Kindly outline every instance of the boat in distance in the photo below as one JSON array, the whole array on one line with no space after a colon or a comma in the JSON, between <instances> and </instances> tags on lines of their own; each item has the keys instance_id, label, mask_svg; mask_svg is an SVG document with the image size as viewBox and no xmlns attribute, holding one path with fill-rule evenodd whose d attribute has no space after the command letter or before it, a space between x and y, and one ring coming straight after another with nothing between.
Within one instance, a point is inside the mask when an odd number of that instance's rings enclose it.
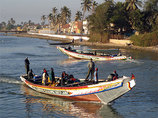
<instances>
[{"instance_id":1,"label":"boat in distance","mask_svg":"<svg viewBox=\"0 0 158 118\"><path fill-rule=\"evenodd\" d=\"M131 90L136 84L134 79L131 77L122 76L115 80L111 81L106 81L103 79L98 81L98 83L94 83L90 82L88 83L80 79L80 82L77 82L72 84L68 84L63 86L59 85L60 86L52 85L42 85L41 83L34 81L31 80L31 81L26 78L28 78L26 74L20 76L22 82L23 82L29 87L38 92L43 93L49 95L65 98L77 101L82 101L98 103L108 104L120 97L124 94Z\"/></svg>"},{"instance_id":2,"label":"boat in distance","mask_svg":"<svg viewBox=\"0 0 158 118\"><path fill-rule=\"evenodd\" d=\"M57 49L70 57L72 57L78 59L87 59L87 60L91 59L100 61L115 60L126 60L127 58L127 57L118 53L119 54L109 54L107 53L108 49L105 53L105 50L104 52L100 50L89 50L85 51L81 50L77 50L69 48L68 48L57 46Z\"/></svg>"}]
</instances>

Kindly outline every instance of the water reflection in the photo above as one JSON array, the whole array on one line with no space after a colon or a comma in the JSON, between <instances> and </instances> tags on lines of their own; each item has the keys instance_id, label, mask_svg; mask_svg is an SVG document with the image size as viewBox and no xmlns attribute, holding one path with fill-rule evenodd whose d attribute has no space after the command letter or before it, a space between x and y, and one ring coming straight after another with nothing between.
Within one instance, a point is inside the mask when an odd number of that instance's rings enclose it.
<instances>
[{"instance_id":1,"label":"water reflection","mask_svg":"<svg viewBox=\"0 0 158 118\"><path fill-rule=\"evenodd\" d=\"M127 56L130 52L130 55L135 59L142 59L145 60L143 59L148 60L153 60L157 61L158 59L158 54L156 52L148 51L136 50L132 49L130 50L126 50L125 54L126 53Z\"/></svg>"},{"instance_id":2,"label":"water reflection","mask_svg":"<svg viewBox=\"0 0 158 118\"><path fill-rule=\"evenodd\" d=\"M66 58L68 59L59 60L57 63L60 65L69 65L72 64L70 65L76 64L82 62L89 61L87 60L83 60L72 58Z\"/></svg>"},{"instance_id":3,"label":"water reflection","mask_svg":"<svg viewBox=\"0 0 158 118\"><path fill-rule=\"evenodd\" d=\"M36 112L35 109L38 109L38 113L43 116L45 113L50 116L55 117L77 117L81 118L85 117L92 118L113 118L122 118L122 116L117 113L115 109L114 109L110 106L105 105L101 104L94 103L82 102L71 101L66 99L55 97L49 96L35 91L29 88L25 85L22 85L21 87L21 91L26 95L26 99L24 100L26 107L27 116L33 116L33 114L37 114L36 115L38 114L33 112ZM35 108L35 105L37 105L37 108Z\"/></svg>"}]
</instances>

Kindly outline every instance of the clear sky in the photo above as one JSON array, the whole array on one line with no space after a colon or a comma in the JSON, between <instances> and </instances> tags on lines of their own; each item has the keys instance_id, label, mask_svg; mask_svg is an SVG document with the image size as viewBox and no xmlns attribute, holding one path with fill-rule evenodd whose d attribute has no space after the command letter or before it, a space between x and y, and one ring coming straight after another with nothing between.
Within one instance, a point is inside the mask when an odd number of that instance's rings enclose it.
<instances>
[{"instance_id":1,"label":"clear sky","mask_svg":"<svg viewBox=\"0 0 158 118\"><path fill-rule=\"evenodd\" d=\"M51 13L52 8L55 7L59 10L64 6L66 6L71 9L72 14L72 18L73 20L76 12L76 11L80 10L81 12L81 0L0 0L0 22L4 21L6 22L9 20L7 19L14 18L16 22L16 23L20 23L22 21L26 21L30 20L37 23L38 22L40 22L41 16L44 15L49 15L47 14ZM96 2L101 3L105 0L96 0ZM117 1L125 1L123 0L114 0Z\"/></svg>"}]
</instances>

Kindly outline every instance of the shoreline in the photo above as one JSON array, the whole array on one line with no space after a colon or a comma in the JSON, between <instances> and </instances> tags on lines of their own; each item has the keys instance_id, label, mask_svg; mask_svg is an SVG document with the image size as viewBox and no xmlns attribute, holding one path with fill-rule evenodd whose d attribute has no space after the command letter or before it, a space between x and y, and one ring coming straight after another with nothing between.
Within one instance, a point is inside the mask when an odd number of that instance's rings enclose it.
<instances>
[{"instance_id":1,"label":"shoreline","mask_svg":"<svg viewBox=\"0 0 158 118\"><path fill-rule=\"evenodd\" d=\"M73 44L76 45L82 45L96 47L99 49L100 47L100 49L113 48L119 48L126 49L139 50L148 51L158 53L158 46L145 47L133 46L127 46L119 44L109 43L92 42L84 41L80 42L79 40L75 40ZM19 34L12 34L9 36L24 37L37 38L41 39L50 40L56 41L60 41L64 43L70 42L72 41L71 39L57 38L52 37L48 36L38 35L34 34L23 33Z\"/></svg>"}]
</instances>

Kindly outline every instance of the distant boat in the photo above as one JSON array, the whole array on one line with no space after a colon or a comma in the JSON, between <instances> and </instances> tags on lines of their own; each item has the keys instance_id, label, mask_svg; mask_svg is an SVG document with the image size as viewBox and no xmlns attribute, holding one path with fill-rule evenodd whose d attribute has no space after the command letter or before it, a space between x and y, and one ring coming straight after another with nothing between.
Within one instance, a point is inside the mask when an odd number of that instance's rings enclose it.
<instances>
[{"instance_id":1,"label":"distant boat","mask_svg":"<svg viewBox=\"0 0 158 118\"><path fill-rule=\"evenodd\" d=\"M68 45L73 43L71 42L61 42L57 43L49 43L49 45Z\"/></svg>"},{"instance_id":2,"label":"distant boat","mask_svg":"<svg viewBox=\"0 0 158 118\"><path fill-rule=\"evenodd\" d=\"M113 53L115 52L119 52L119 50L118 49L106 50L85 50L87 51L81 50L77 50L69 48L65 48L63 47L57 46L58 51L59 50L70 57L72 57L78 59L90 59L92 58L94 60L104 61L109 60L126 60L127 58L127 57L118 53Z\"/></svg>"},{"instance_id":3,"label":"distant boat","mask_svg":"<svg viewBox=\"0 0 158 118\"><path fill-rule=\"evenodd\" d=\"M27 80L27 75L21 75L20 77L23 82L28 86L34 90L36 91L50 95L56 96L73 100L81 101L96 102L107 104L113 101L129 91L136 85L135 80L131 77L125 77L127 76L120 77L117 79L113 81L109 81L101 80L96 84L95 84L91 82L85 82L81 79L80 78L80 82L76 82L72 84L68 84L64 86L52 85L42 85L41 82L36 81L36 79L31 81ZM38 78L39 81L42 78Z\"/></svg>"}]
</instances>

